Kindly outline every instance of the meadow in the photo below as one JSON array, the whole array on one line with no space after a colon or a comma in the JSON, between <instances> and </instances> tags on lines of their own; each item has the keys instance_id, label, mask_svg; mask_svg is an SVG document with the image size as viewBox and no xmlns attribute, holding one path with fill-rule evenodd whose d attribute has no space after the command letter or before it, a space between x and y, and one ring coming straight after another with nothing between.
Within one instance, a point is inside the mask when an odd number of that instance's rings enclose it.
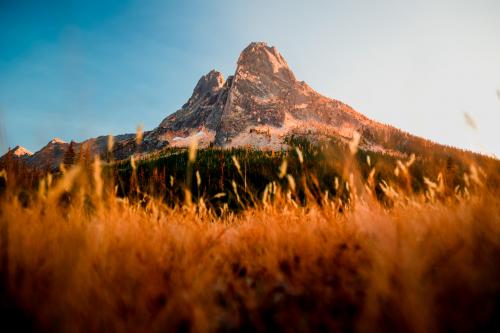
<instances>
[{"instance_id":1,"label":"meadow","mask_svg":"<svg viewBox=\"0 0 500 333\"><path fill-rule=\"evenodd\" d=\"M492 159L441 153L430 156L389 156L361 151L356 144L315 146L303 140L287 151L276 152L247 149L170 149L142 158L120 161L76 161L55 174L31 174L20 166L7 168L1 173L0 228L0 310L5 324L24 330L55 332L166 332L276 331L299 332L337 331L354 332L394 331L417 332L498 332L500 328L500 232L499 161Z\"/></svg>"}]
</instances>

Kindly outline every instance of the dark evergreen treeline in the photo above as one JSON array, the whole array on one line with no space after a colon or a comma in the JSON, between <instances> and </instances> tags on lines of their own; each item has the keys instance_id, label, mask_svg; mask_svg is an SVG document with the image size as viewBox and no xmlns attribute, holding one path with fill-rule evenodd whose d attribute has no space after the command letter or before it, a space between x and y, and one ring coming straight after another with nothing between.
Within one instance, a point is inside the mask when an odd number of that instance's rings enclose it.
<instances>
[{"instance_id":1,"label":"dark evergreen treeline","mask_svg":"<svg viewBox=\"0 0 500 333\"><path fill-rule=\"evenodd\" d=\"M315 145L303 137L290 137L287 142L291 149L274 151L245 148L222 149L213 147L198 150L194 161L189 161L188 149L170 148L142 157L138 160L105 161L103 173L105 182L116 188L118 196L141 200L149 196L153 196L172 206L186 202L187 191L195 203L202 197L207 205L218 208L227 204L228 208L235 209L252 206L262 202L264 196L272 197L276 191L289 196L299 204L303 204L308 200L315 200L320 204L326 198L348 203L353 194L367 187L381 202L391 204L391 199L387 194L387 184L402 194L423 194L429 187L427 180L442 186L439 197L448 198L474 190L470 179L480 175L483 185L481 190L496 191L500 186L500 161L480 155L437 145L425 150L408 148L409 154L372 152L361 149L352 154L348 144L336 139ZM0 178L0 191L9 184L28 194L38 187L39 180L45 176L46 172L29 169L20 159L6 158L0 166L5 172ZM71 145L64 157L64 165L67 169L73 164L79 164L92 175L92 160L75 154ZM60 173L53 173L53 178L57 179Z\"/></svg>"},{"instance_id":2,"label":"dark evergreen treeline","mask_svg":"<svg viewBox=\"0 0 500 333\"><path fill-rule=\"evenodd\" d=\"M316 146L304 138L290 138L288 143L299 150L266 151L247 148L222 149L210 148L198 150L194 161L190 162L187 149L168 148L147 158L132 162L130 160L118 162L107 168L112 173L121 196L133 196L146 194L161 198L168 204L173 205L184 202L187 189L195 201L203 197L207 203L216 206L226 203L233 208L250 206L261 201L263 196L272 192L274 184L284 193L289 192L297 202L303 202L308 198L320 201L327 195L347 202L355 186L358 190L370 180L371 188L382 202L387 199L382 187L384 182L398 189L419 194L424 192L427 188L424 178L444 185L443 196L451 196L467 187L463 175L471 172L470 167L474 165L487 176L488 182L484 185L493 188L499 188L500 163L496 160L456 150L427 151L424 156L416 154L413 162L406 167L411 157L401 155L397 156L360 150L352 155L347 144L335 140ZM283 160L288 165L283 173ZM405 166L407 174L401 169Z\"/></svg>"}]
</instances>

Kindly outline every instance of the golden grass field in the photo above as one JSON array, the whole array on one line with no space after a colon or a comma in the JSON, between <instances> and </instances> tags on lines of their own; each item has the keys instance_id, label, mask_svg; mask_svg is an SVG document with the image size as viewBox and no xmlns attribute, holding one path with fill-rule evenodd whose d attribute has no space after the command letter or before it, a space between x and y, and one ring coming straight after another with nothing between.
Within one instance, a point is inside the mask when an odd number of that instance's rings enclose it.
<instances>
[{"instance_id":1,"label":"golden grass field","mask_svg":"<svg viewBox=\"0 0 500 333\"><path fill-rule=\"evenodd\" d=\"M102 181L99 166L96 162L92 173L87 172L80 166L73 167L58 179L44 178L36 195L23 200L7 187L1 201L0 228L1 312L6 321L20 329L53 332L143 332L279 331L292 332L346 331L373 332L462 332L499 331L500 325L500 198L484 186L488 177L473 172L469 186L451 197L439 198L440 185L429 180L427 195L414 195L398 188L386 188L388 194L393 196L394 204L390 209L380 204L370 193L370 184L358 186L349 205L341 209L334 197L300 206L278 188L271 189L263 203L239 212L226 211L217 215L201 201L172 208L153 198L140 202L117 197L110 186ZM72 192L70 200L64 195Z\"/></svg>"}]
</instances>

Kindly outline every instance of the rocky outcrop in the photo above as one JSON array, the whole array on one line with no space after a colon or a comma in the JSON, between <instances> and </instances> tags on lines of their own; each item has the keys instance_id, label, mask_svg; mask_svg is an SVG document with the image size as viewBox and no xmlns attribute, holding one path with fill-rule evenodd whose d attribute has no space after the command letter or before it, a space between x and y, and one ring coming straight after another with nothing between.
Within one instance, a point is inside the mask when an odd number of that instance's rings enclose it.
<instances>
[{"instance_id":1,"label":"rocky outcrop","mask_svg":"<svg viewBox=\"0 0 500 333\"><path fill-rule=\"evenodd\" d=\"M33 153L25 148L21 146L15 146L11 151L10 149L8 153L13 154L11 155L17 158L26 158L33 155Z\"/></svg>"},{"instance_id":2,"label":"rocky outcrop","mask_svg":"<svg viewBox=\"0 0 500 333\"><path fill-rule=\"evenodd\" d=\"M297 122L312 121L308 127L314 127L316 122L341 128L347 122L349 127L356 128L360 126L360 120L369 121L341 102L321 96L303 82L297 81L284 58L275 47L270 47L263 43L251 43L242 53L239 58L234 79L221 120L221 125L216 136L216 143L220 145L231 143L232 139L254 127L270 126L277 128L283 128L290 124L297 124Z\"/></svg>"},{"instance_id":3,"label":"rocky outcrop","mask_svg":"<svg viewBox=\"0 0 500 333\"><path fill-rule=\"evenodd\" d=\"M151 132L150 136L168 141L175 145L174 138L187 144L196 133L201 133L200 137L207 138L217 146L230 146L248 144L260 147L271 146L271 148L282 145L284 136L294 131L318 131L344 137L349 140L354 132L376 124L343 103L320 95L306 84L297 80L284 58L275 47L260 42L250 44L241 54L238 60L236 72L223 84L223 76L214 70L202 77L196 86L190 99L182 108L162 121L159 127ZM272 134L267 134L267 141L257 134L262 133L278 133L274 140Z\"/></svg>"},{"instance_id":4,"label":"rocky outcrop","mask_svg":"<svg viewBox=\"0 0 500 333\"><path fill-rule=\"evenodd\" d=\"M9 148L8 152L1 157L0 158L0 168L5 169L9 163L10 164L15 163L15 164L19 163L24 165L26 161L28 161L31 156L33 155L32 152L21 146L17 146L12 149Z\"/></svg>"},{"instance_id":5,"label":"rocky outcrop","mask_svg":"<svg viewBox=\"0 0 500 333\"><path fill-rule=\"evenodd\" d=\"M196 128L203 126L215 130L217 120L213 115L217 108L221 90L225 81L223 75L219 72L212 70L201 78L198 82L190 98L187 103L183 105L181 109L166 118L160 123L159 127L167 129L171 131L181 131L187 129Z\"/></svg>"}]
</instances>

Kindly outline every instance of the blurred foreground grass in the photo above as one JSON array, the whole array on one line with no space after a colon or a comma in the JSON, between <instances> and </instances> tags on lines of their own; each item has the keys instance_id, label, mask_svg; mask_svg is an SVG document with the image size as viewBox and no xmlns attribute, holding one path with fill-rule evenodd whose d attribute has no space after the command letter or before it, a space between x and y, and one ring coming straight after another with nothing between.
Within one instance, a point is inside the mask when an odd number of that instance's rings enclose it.
<instances>
[{"instance_id":1,"label":"blurred foreground grass","mask_svg":"<svg viewBox=\"0 0 500 333\"><path fill-rule=\"evenodd\" d=\"M164 189L142 183L154 177L141 168L141 160L103 167L97 159L92 165L78 164L67 168L57 177L49 175L37 182L37 190L20 189L14 181L23 175L3 173L4 184L0 206L0 310L6 326L13 323L16 328L55 332L124 331L130 332L249 331L361 331L457 332L500 331L500 201L497 188L491 185L491 172L497 177L496 170L473 165L447 168L448 161L443 161L444 170L423 169L416 176L412 159L390 161L349 153L341 160L324 158L324 168L340 163L330 175L318 170L319 163L302 147L282 155L273 155L267 164L259 164L273 179L252 176L247 160L236 152L222 153L214 149L212 154L230 154L200 164L207 152L180 152L179 169L189 176L158 177ZM230 164L231 173L220 183L220 177L202 170L218 170L220 164L206 166L213 160ZM180 182L179 187L170 195L183 199L168 201L166 197L170 187ZM221 184L221 188L198 190L207 183ZM460 179L460 184L450 183L449 179ZM212 201L224 199L219 206ZM387 170L377 177L377 170Z\"/></svg>"}]
</instances>

